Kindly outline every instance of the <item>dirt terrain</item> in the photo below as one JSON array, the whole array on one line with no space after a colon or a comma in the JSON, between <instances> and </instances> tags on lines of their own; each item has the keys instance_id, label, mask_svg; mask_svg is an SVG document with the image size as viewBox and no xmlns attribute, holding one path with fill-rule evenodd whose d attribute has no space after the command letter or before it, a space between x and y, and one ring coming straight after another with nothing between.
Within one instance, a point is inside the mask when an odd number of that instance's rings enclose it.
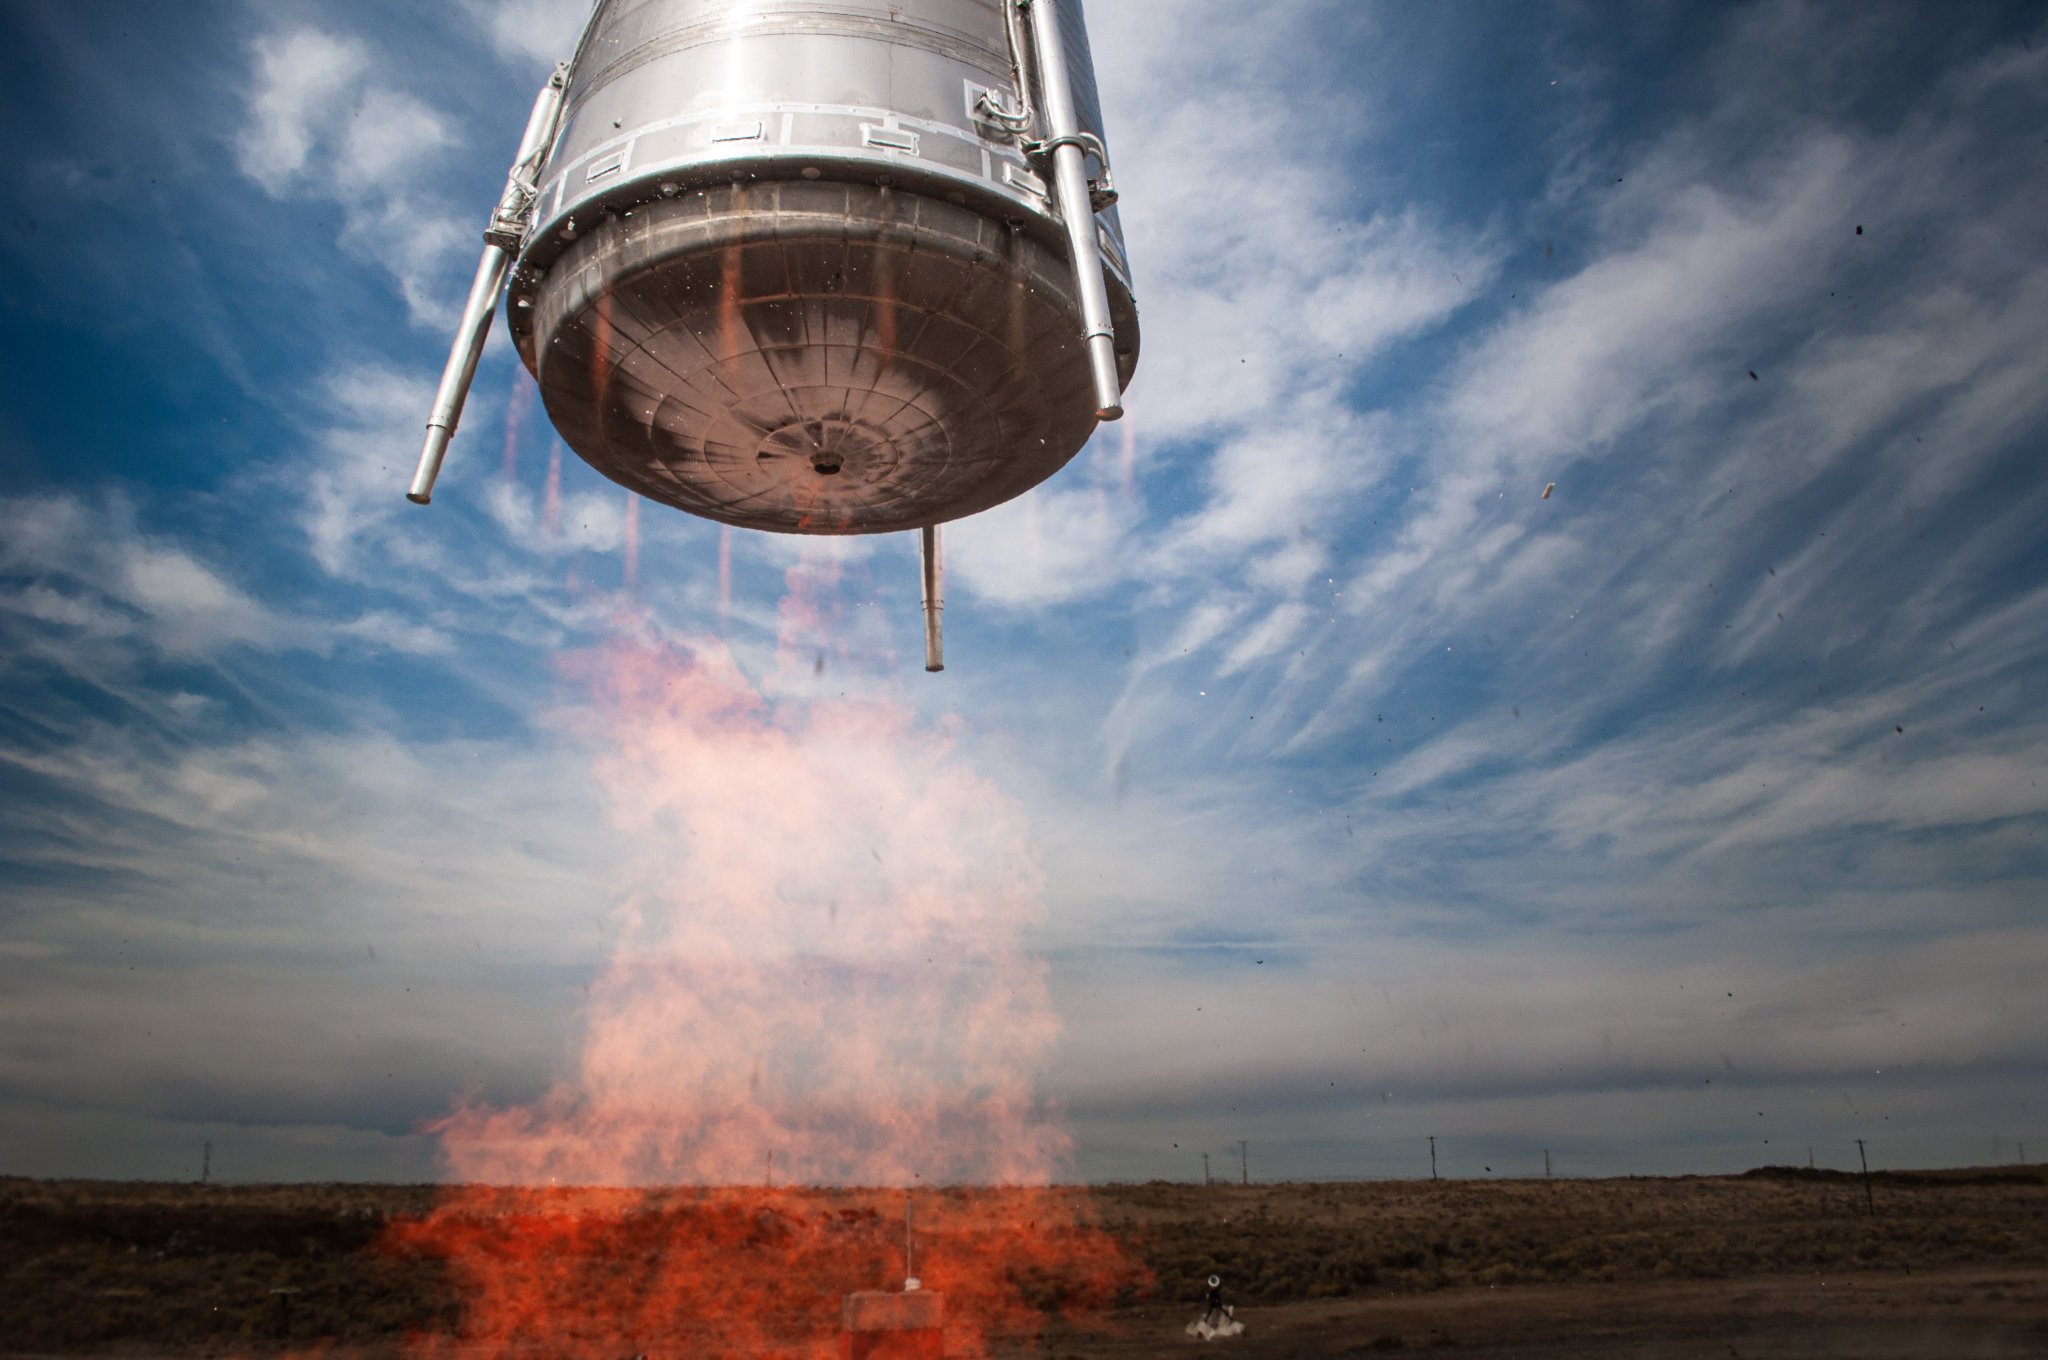
<instances>
[{"instance_id":1,"label":"dirt terrain","mask_svg":"<svg viewBox=\"0 0 2048 1360\"><path fill-rule=\"evenodd\" d=\"M1245 1358L1410 1355L1818 1360L2048 1356L2048 1177L2030 1167L1870 1177L1776 1170L1735 1177L1202 1186L1155 1184L1047 1192L1043 1203L1090 1216L1120 1244L1128 1268L1110 1285L1038 1266L1015 1282L1033 1307L1106 1303L1091 1319L997 1342L997 1353L1025 1360L1135 1360L1221 1351ZM442 1356L498 1353L465 1340L465 1297L445 1262L391 1250L391 1232L447 1199L436 1187L313 1186L208 1187L0 1180L0 1355L261 1356L321 1351L337 1360L401 1355L408 1335L433 1337ZM869 1261L895 1260L903 1231L901 1192L776 1191L774 1215L846 1226L833 1250ZM1247 1334L1206 1345L1184 1336L1209 1273L1221 1274ZM661 1224L706 1214L710 1192L651 1192L621 1222ZM918 1192L918 1223L945 1223L945 1209L995 1212L1000 1196L959 1190ZM618 1339L620 1359L708 1354L657 1329ZM594 1198L625 1192L562 1192L556 1212L599 1219ZM617 1231L586 1237L589 1252L624 1251Z\"/></svg>"},{"instance_id":2,"label":"dirt terrain","mask_svg":"<svg viewBox=\"0 0 2048 1360\"><path fill-rule=\"evenodd\" d=\"M1447 1354L1463 1357L1713 1357L1717 1360L2001 1360L2048 1356L2048 1189L2035 1172L2003 1170L1872 1176L1868 1186L1847 1175L1784 1170L1740 1177L1478 1182L1426 1182L1214 1188L1117 1187L1099 1197L1108 1227L1142 1247L1156 1277L1155 1298L1122 1310L1110 1335L1059 1329L1050 1352L1090 1360L1132 1360L1215 1349L1253 1358ZM1224 1276L1247 1332L1233 1341L1191 1342L1182 1329L1199 1311L1200 1278L1211 1268ZM1339 1295L1332 1279L1363 1264L1367 1277Z\"/></svg>"},{"instance_id":3,"label":"dirt terrain","mask_svg":"<svg viewBox=\"0 0 2048 1360\"><path fill-rule=\"evenodd\" d=\"M1092 1360L1144 1360L1211 1353L1251 1360L1279 1357L1420 1356L1562 1358L1801 1360L2033 1360L2048 1355L2048 1268L2015 1270L1967 1269L1907 1274L1787 1275L1728 1281L1659 1282L1593 1286L1570 1284L1484 1287L1239 1309L1245 1336L1204 1346L1183 1334L1192 1310L1158 1307L1126 1310L1112 1335L1059 1333L1046 1353Z\"/></svg>"}]
</instances>

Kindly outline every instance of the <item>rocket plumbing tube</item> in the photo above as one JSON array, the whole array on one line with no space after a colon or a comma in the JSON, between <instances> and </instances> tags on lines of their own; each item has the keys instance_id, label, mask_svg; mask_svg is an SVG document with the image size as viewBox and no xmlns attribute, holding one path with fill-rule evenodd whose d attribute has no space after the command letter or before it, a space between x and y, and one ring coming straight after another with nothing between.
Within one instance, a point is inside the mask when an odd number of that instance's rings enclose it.
<instances>
[{"instance_id":1,"label":"rocket plumbing tube","mask_svg":"<svg viewBox=\"0 0 2048 1360\"><path fill-rule=\"evenodd\" d=\"M941 672L944 668L943 661L941 623L943 575L939 526L924 526L920 532L922 591L925 631L925 669L929 672Z\"/></svg>"},{"instance_id":2,"label":"rocket plumbing tube","mask_svg":"<svg viewBox=\"0 0 2048 1360\"><path fill-rule=\"evenodd\" d=\"M1057 5L1050 0L1039 0L1030 7L1044 112L1050 129L1057 193L1061 215L1065 223L1081 306L1099 419L1114 420L1122 415L1120 378L1117 370L1113 329L1086 169L1086 154L1077 142L1081 129L1075 108L1060 33Z\"/></svg>"},{"instance_id":3,"label":"rocket plumbing tube","mask_svg":"<svg viewBox=\"0 0 2048 1360\"><path fill-rule=\"evenodd\" d=\"M418 464L406 498L417 504L428 504L450 441L456 429L487 338L488 327L502 293L538 179L538 170L553 140L567 84L568 64L562 63L537 97L502 195L485 235L487 246L480 261L435 398Z\"/></svg>"}]
</instances>

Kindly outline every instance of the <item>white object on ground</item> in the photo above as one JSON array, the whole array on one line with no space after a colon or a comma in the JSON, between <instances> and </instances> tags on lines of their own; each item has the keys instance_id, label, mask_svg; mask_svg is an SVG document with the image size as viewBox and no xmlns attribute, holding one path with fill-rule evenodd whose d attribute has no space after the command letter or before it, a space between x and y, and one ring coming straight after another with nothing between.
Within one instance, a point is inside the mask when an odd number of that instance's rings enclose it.
<instances>
[{"instance_id":1,"label":"white object on ground","mask_svg":"<svg viewBox=\"0 0 2048 1360\"><path fill-rule=\"evenodd\" d=\"M1240 1336L1245 1330L1244 1324L1234 1318L1234 1309L1226 1306L1220 1319L1212 1324L1207 1314L1187 1325L1185 1331L1190 1338L1205 1341Z\"/></svg>"}]
</instances>

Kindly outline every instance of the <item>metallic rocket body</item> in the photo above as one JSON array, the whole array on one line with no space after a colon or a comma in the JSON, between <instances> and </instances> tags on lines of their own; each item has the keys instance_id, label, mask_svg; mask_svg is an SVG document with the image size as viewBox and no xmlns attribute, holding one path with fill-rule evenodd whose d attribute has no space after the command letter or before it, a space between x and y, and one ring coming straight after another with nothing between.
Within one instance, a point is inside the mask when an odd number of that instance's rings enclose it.
<instances>
[{"instance_id":1,"label":"metallic rocket body","mask_svg":"<svg viewBox=\"0 0 2048 1360\"><path fill-rule=\"evenodd\" d=\"M994 506L1049 478L1077 452L1101 419L1116 417L1138 354L1138 327L1080 0L599 0L574 57L543 92L497 213L411 494L427 499L501 286L513 336L554 424L574 451L607 477L655 501L742 528L840 534L925 528Z\"/></svg>"}]
</instances>

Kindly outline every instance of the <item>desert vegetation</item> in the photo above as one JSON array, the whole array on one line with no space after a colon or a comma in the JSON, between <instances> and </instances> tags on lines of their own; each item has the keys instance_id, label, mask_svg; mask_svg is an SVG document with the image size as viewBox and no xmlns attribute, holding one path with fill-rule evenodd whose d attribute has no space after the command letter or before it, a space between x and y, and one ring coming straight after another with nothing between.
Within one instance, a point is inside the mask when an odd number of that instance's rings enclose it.
<instances>
[{"instance_id":1,"label":"desert vegetation","mask_svg":"<svg viewBox=\"0 0 2048 1360\"><path fill-rule=\"evenodd\" d=\"M1329 1183L1207 1187L1160 1183L1053 1192L1067 1214L1076 1203L1122 1247L1122 1261L1108 1268L1100 1251L1066 1263L1056 1251L1021 1266L1013 1284L1031 1306L1048 1311L1156 1309L1195 1302L1209 1273L1222 1274L1231 1298L1251 1306L1486 1287L1736 1279L1788 1272L1940 1270L1965 1265L2048 1268L2048 1178L2031 1169L1856 1176L1769 1167L1743 1176L1585 1180ZM465 1323L460 1271L406 1229L445 1204L447 1191L428 1186L188 1186L0 1179L0 1351L104 1354L145 1344L162 1353L249 1354L327 1343L358 1352L385 1349L413 1334L457 1336ZM733 1191L549 1191L548 1213L579 1223L575 1251L596 1257L641 1255L657 1242L752 1215L736 1244L795 1233L825 1245L834 1289L891 1286L902 1256L904 1194L884 1191L777 1191L771 1205ZM943 1270L948 1234L971 1236L974 1205L1002 1198L987 1192L937 1189L916 1194L917 1221L934 1225L920 1245Z\"/></svg>"},{"instance_id":2,"label":"desert vegetation","mask_svg":"<svg viewBox=\"0 0 2048 1360\"><path fill-rule=\"evenodd\" d=\"M2048 1264L2048 1178L2032 1170L1873 1174L1868 1183L1842 1173L1766 1167L1742 1176L1571 1180L1432 1181L1197 1187L1161 1184L1109 1187L1098 1195L1108 1228L1135 1247L1164 1297L1192 1303L1209 1273L1223 1274L1236 1298L1266 1304L1347 1296L1370 1288L1423 1291L1478 1285L1729 1278L1790 1270L1902 1269L1993 1262Z\"/></svg>"}]
</instances>

